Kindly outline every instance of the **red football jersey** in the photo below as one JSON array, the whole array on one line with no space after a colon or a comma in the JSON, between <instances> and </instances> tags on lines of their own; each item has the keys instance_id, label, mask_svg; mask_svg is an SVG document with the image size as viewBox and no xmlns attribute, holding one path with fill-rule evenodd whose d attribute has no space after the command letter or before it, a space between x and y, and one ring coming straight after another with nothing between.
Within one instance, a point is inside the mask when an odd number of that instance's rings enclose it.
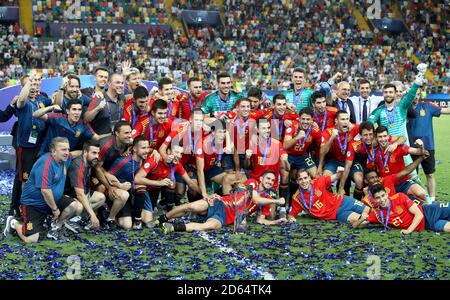
<instances>
[{"instance_id":1,"label":"red football jersey","mask_svg":"<svg viewBox=\"0 0 450 300\"><path fill-rule=\"evenodd\" d=\"M280 117L276 115L273 108L269 109L264 109L253 112L250 115L250 117L256 120L264 118L271 120L271 129L273 137L278 137L282 141L284 137L285 129L284 120L290 120L292 121L298 119L298 114L287 110L284 115Z\"/></svg>"},{"instance_id":2,"label":"red football jersey","mask_svg":"<svg viewBox=\"0 0 450 300\"><path fill-rule=\"evenodd\" d=\"M199 99L195 99L189 94L183 93L177 96L177 100L178 100L180 104L179 109L179 117L186 120L189 120L191 111L196 108L199 108L204 99L211 91L205 91L200 95Z\"/></svg>"},{"instance_id":3,"label":"red football jersey","mask_svg":"<svg viewBox=\"0 0 450 300\"><path fill-rule=\"evenodd\" d=\"M320 130L314 129L311 127L310 131L302 129L299 120L294 120L292 126L286 129L285 133L285 137L289 137L294 138L299 132L301 130L305 131L305 135L307 132L308 136L306 139L304 138L300 140L292 147L286 150L287 153L291 155L304 155L308 153L310 148L313 144L320 145L321 141L321 134Z\"/></svg>"},{"instance_id":4,"label":"red football jersey","mask_svg":"<svg viewBox=\"0 0 450 300\"><path fill-rule=\"evenodd\" d=\"M168 107L167 118L172 121L179 116L180 102L179 102L176 97L174 100L168 102ZM149 105L150 111L152 110L152 106L154 101L158 99L159 98L153 97L149 100Z\"/></svg>"},{"instance_id":5,"label":"red football jersey","mask_svg":"<svg viewBox=\"0 0 450 300\"><path fill-rule=\"evenodd\" d=\"M269 192L260 192L259 189L259 185L260 185L259 181L258 181L254 179L248 179L245 183L246 185L250 185L254 191L255 190L262 198L272 199L272 197ZM269 217L270 215L270 211L271 205L266 205L262 206L258 205L258 208L264 216Z\"/></svg>"},{"instance_id":6,"label":"red football jersey","mask_svg":"<svg viewBox=\"0 0 450 300\"><path fill-rule=\"evenodd\" d=\"M183 155L180 161L181 165L191 165L196 166L195 158L194 154L197 146L204 136L206 136L203 130L197 133L192 132L190 127L185 127L181 126L176 130L171 131L164 141L163 144L169 147L172 141L175 139L178 141L183 140Z\"/></svg>"},{"instance_id":7,"label":"red football jersey","mask_svg":"<svg viewBox=\"0 0 450 300\"><path fill-rule=\"evenodd\" d=\"M173 122L167 119L161 124L157 123L152 125L145 126L145 130L141 122L137 123L135 128L132 132L132 137L133 139L140 135L144 134L147 139L148 139L150 143L150 147L153 149L159 150L159 148L162 144L169 133L174 130L178 130L178 126L172 127ZM147 116L148 124L152 124L152 117Z\"/></svg>"},{"instance_id":8,"label":"red football jersey","mask_svg":"<svg viewBox=\"0 0 450 300\"><path fill-rule=\"evenodd\" d=\"M306 205L303 202L299 191L298 189L292 198L292 208L288 215L295 217L303 210L305 210L315 218L325 220L335 220L337 212L343 200L344 195L335 195L327 190L331 185L331 176L321 176L311 182L311 186L314 188L314 193L311 207L309 208L310 204L311 190L303 193L304 198Z\"/></svg>"},{"instance_id":9,"label":"red football jersey","mask_svg":"<svg viewBox=\"0 0 450 300\"><path fill-rule=\"evenodd\" d=\"M385 188L385 189L389 196L392 196L396 194L395 185L399 183L398 180L398 174L393 174L382 178L381 179L380 184L382 184ZM365 194L365 195L361 200L363 203L371 207L378 207L378 204L376 203L374 198L369 194Z\"/></svg>"},{"instance_id":10,"label":"red football jersey","mask_svg":"<svg viewBox=\"0 0 450 300\"><path fill-rule=\"evenodd\" d=\"M353 129L347 133L347 140L346 138L346 134L340 133L334 139L332 143L329 151L327 154L327 158L329 158L339 162L345 162L348 148L350 143L359 133L359 125L355 125ZM333 128L329 128L323 132L322 137L322 141L321 145L323 145L330 140ZM343 149L341 149L339 144L338 139L340 140L343 147Z\"/></svg>"},{"instance_id":11,"label":"red football jersey","mask_svg":"<svg viewBox=\"0 0 450 300\"><path fill-rule=\"evenodd\" d=\"M314 111L314 116L313 120L318 124L320 132L324 132L326 128L334 128L335 126L335 116L338 110L336 107L332 107L328 106L326 108L326 113L325 111L322 115ZM325 119L325 124L324 122Z\"/></svg>"},{"instance_id":12,"label":"red football jersey","mask_svg":"<svg viewBox=\"0 0 450 300\"><path fill-rule=\"evenodd\" d=\"M225 206L225 210L226 218L225 222L227 226L228 225L233 224L235 219L236 214L235 212L235 208L233 204L233 200L230 195L222 196L222 200ZM242 208L243 210L247 210L248 211L247 216L249 216L255 213L258 209L258 205L252 200L247 202L247 206Z\"/></svg>"},{"instance_id":13,"label":"red football jersey","mask_svg":"<svg viewBox=\"0 0 450 300\"><path fill-rule=\"evenodd\" d=\"M251 149L255 149L250 159L252 163L252 169L250 175L253 179L259 180L259 179L266 170L270 170L274 171L276 176L275 181L273 188L277 189L278 185L278 181L280 169L280 159L281 155L286 154L286 151L282 148L282 144L277 140L271 137L268 141L265 141L258 145L251 145ZM259 144L259 138L258 141Z\"/></svg>"},{"instance_id":14,"label":"red football jersey","mask_svg":"<svg viewBox=\"0 0 450 300\"><path fill-rule=\"evenodd\" d=\"M226 143L224 140L222 145L219 145L212 141L213 136L214 135L210 134L205 137L197 144L196 148L195 157L202 158L204 159L204 171L208 171L215 165L220 164L224 153L223 149L226 148Z\"/></svg>"},{"instance_id":15,"label":"red football jersey","mask_svg":"<svg viewBox=\"0 0 450 300\"><path fill-rule=\"evenodd\" d=\"M176 179L172 178L173 173L174 174L184 175L186 172L180 162L172 166L167 165L164 161L160 160L157 164L154 159L153 156L149 156L144 162L141 168L143 170L147 173L147 178L151 180L161 180L166 178L170 178L173 182ZM160 187L154 186L147 186L147 190L161 189Z\"/></svg>"},{"instance_id":16,"label":"red football jersey","mask_svg":"<svg viewBox=\"0 0 450 300\"><path fill-rule=\"evenodd\" d=\"M137 123L139 122L143 128L147 127L149 118L147 113L137 113L134 107L134 102L133 98L129 98L124 105L124 110L122 118L128 122L132 127L133 128L135 128Z\"/></svg>"},{"instance_id":17,"label":"red football jersey","mask_svg":"<svg viewBox=\"0 0 450 300\"><path fill-rule=\"evenodd\" d=\"M233 140L234 146L238 154L245 154L246 150L249 149L249 143L250 131L252 131L252 134L257 134L256 124L256 120L250 117L245 120L238 117L234 112L234 117L229 119L228 126L228 132L232 133L231 139Z\"/></svg>"},{"instance_id":18,"label":"red football jersey","mask_svg":"<svg viewBox=\"0 0 450 300\"><path fill-rule=\"evenodd\" d=\"M396 174L400 172L405 168L405 164L403 156L407 155L410 147L407 145L400 145L391 153L385 152L379 146L375 151L375 164L381 177L385 177L392 174ZM400 182L404 182L406 180L410 178L409 174L403 178ZM371 168L373 167L373 163L369 163L367 167ZM386 161L386 166L384 165Z\"/></svg>"},{"instance_id":19,"label":"red football jersey","mask_svg":"<svg viewBox=\"0 0 450 300\"><path fill-rule=\"evenodd\" d=\"M379 223L383 224L387 220L389 226L398 228L403 229L408 229L414 219L414 215L408 210L414 203L414 201L410 200L407 195L402 193L398 193L394 195L389 197L390 201L390 212L388 217L388 208L376 209L372 209L369 214L368 219L369 223ZM425 216L415 230L416 231L422 231L425 227ZM420 205L418 206L423 214L423 209Z\"/></svg>"}]
</instances>

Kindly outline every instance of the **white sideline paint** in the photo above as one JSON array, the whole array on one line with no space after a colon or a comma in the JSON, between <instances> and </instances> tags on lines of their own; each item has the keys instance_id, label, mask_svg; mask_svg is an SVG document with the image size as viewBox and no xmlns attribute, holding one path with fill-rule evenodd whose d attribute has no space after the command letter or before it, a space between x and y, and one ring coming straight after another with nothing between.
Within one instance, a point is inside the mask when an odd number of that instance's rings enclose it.
<instances>
[{"instance_id":1,"label":"white sideline paint","mask_svg":"<svg viewBox=\"0 0 450 300\"><path fill-rule=\"evenodd\" d=\"M263 269L253 264L246 258L236 252L233 248L225 246L219 241L209 235L205 232L199 232L198 234L204 239L220 249L220 251L230 254L231 254L231 257L239 263L245 265L247 270L258 273L264 277L264 280L275 280L274 276Z\"/></svg>"}]
</instances>

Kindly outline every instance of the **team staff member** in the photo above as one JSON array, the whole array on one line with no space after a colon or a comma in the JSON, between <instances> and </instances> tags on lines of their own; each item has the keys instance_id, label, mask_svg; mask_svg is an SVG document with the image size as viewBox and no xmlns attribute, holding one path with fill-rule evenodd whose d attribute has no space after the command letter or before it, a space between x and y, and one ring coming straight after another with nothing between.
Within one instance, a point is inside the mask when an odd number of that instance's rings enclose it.
<instances>
[{"instance_id":1,"label":"team staff member","mask_svg":"<svg viewBox=\"0 0 450 300\"><path fill-rule=\"evenodd\" d=\"M5 237L17 231L18 236L26 243L38 242L44 229L43 225L48 214L52 213L55 219L51 229L46 236L56 240L61 238L63 233L61 230L65 220L69 219L80 209L81 204L68 197L63 197L64 187L67 175L67 171L72 160L72 156L69 151L69 141L63 137L58 137L53 139L50 146L51 152L45 154L37 160L32 169L29 179L25 184L22 194L21 199L23 214L23 224L11 216L7 218L6 227L4 232Z\"/></svg>"}]
</instances>

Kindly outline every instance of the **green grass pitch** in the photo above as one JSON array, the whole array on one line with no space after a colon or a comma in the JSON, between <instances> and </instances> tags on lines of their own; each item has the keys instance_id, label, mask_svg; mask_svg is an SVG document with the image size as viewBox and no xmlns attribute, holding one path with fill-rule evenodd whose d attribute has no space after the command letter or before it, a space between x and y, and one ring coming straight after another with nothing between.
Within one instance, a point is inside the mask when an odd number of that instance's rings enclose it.
<instances>
[{"instance_id":1,"label":"green grass pitch","mask_svg":"<svg viewBox=\"0 0 450 300\"><path fill-rule=\"evenodd\" d=\"M423 231L403 237L398 229L382 232L380 228L353 230L347 225L298 217L299 224L269 227L251 224L247 233L242 235L233 235L230 228L207 234L177 234L165 236L159 230L123 231L103 233L95 232L83 233L67 242L56 242L48 240L32 245L25 245L16 238L0 241L0 279L68 279L67 273L73 264L67 257L76 256L80 259L80 279L262 279L268 276L277 279L368 279L368 270L373 269L373 254L379 257L381 279L450 279L450 235ZM440 161L437 167L437 201L450 203L450 117L443 116L434 121L436 141L436 159ZM0 218L3 226L10 197L0 197ZM421 171L422 183L426 181Z\"/></svg>"}]
</instances>

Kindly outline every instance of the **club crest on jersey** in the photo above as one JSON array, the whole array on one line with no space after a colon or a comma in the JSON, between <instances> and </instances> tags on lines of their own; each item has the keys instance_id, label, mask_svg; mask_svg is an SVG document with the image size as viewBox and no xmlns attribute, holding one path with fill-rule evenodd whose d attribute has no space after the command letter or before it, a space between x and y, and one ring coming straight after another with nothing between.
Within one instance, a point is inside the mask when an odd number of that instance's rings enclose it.
<instances>
[{"instance_id":1,"label":"club crest on jersey","mask_svg":"<svg viewBox=\"0 0 450 300\"><path fill-rule=\"evenodd\" d=\"M403 209L402 208L398 206L398 208L397 206L395 210L397 214L401 214L403 211Z\"/></svg>"},{"instance_id":2,"label":"club crest on jersey","mask_svg":"<svg viewBox=\"0 0 450 300\"><path fill-rule=\"evenodd\" d=\"M164 131L160 130L158 136L161 137L159 138L164 137Z\"/></svg>"},{"instance_id":3,"label":"club crest on jersey","mask_svg":"<svg viewBox=\"0 0 450 300\"><path fill-rule=\"evenodd\" d=\"M80 130L77 130L75 134L75 136L77 139L80 135L81 134Z\"/></svg>"},{"instance_id":4,"label":"club crest on jersey","mask_svg":"<svg viewBox=\"0 0 450 300\"><path fill-rule=\"evenodd\" d=\"M42 102L39 102L39 106L40 108L44 108L45 106L46 105Z\"/></svg>"}]
</instances>

